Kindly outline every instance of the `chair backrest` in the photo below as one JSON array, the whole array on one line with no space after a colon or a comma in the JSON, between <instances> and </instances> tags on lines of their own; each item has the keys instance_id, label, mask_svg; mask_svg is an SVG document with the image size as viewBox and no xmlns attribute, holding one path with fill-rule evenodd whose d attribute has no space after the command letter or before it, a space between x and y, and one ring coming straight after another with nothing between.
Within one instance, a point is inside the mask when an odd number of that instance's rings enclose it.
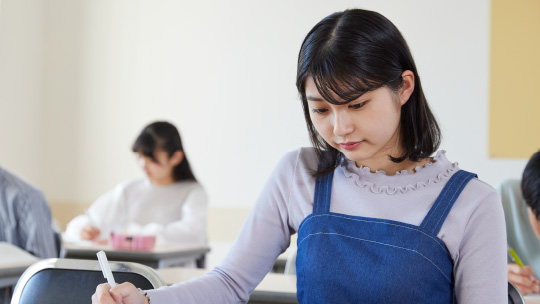
<instances>
[{"instance_id":1,"label":"chair backrest","mask_svg":"<svg viewBox=\"0 0 540 304\"><path fill-rule=\"evenodd\" d=\"M524 304L526 303L524 299L519 291L512 283L508 282L508 303L511 304Z\"/></svg>"},{"instance_id":2,"label":"chair backrest","mask_svg":"<svg viewBox=\"0 0 540 304\"><path fill-rule=\"evenodd\" d=\"M296 264L297 248L289 248L290 252L287 258L286 264L285 265L284 274L296 275Z\"/></svg>"},{"instance_id":3,"label":"chair backrest","mask_svg":"<svg viewBox=\"0 0 540 304\"><path fill-rule=\"evenodd\" d=\"M13 293L11 304L22 304L39 303L46 304L91 303L91 296L95 292L97 285L106 282L97 260L55 259L40 260L28 268L20 278ZM129 281L137 287L143 289L154 289L165 285L160 276L151 268L142 264L126 262L109 262L117 284Z\"/></svg>"}]
</instances>

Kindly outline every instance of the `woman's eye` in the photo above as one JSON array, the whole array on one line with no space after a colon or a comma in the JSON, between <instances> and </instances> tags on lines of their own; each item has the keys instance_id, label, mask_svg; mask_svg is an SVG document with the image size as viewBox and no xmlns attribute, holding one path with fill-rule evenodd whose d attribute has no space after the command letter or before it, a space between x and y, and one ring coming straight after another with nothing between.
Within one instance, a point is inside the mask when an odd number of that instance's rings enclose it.
<instances>
[{"instance_id":1,"label":"woman's eye","mask_svg":"<svg viewBox=\"0 0 540 304\"><path fill-rule=\"evenodd\" d=\"M349 106L350 108L355 109L359 109L363 107L366 103L367 102L362 102L360 103L354 104Z\"/></svg>"},{"instance_id":2,"label":"woman's eye","mask_svg":"<svg viewBox=\"0 0 540 304\"><path fill-rule=\"evenodd\" d=\"M312 111L313 113L322 114L323 114L329 110L325 108L319 108L321 109L315 108L313 108Z\"/></svg>"}]
</instances>

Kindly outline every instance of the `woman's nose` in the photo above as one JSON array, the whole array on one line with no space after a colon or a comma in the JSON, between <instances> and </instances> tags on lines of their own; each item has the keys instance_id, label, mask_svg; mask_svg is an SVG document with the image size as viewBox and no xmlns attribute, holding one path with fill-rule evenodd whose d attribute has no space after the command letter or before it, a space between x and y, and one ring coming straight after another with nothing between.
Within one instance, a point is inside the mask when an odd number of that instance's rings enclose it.
<instances>
[{"instance_id":1,"label":"woman's nose","mask_svg":"<svg viewBox=\"0 0 540 304\"><path fill-rule=\"evenodd\" d=\"M354 128L352 122L350 115L344 111L336 111L334 116L334 134L337 136L344 136L352 132L353 128Z\"/></svg>"}]
</instances>

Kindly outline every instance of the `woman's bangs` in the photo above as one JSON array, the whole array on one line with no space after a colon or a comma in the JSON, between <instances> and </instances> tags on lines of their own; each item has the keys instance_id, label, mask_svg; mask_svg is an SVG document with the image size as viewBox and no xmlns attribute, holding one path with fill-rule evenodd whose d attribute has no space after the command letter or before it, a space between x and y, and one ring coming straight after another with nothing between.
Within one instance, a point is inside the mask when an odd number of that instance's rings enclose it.
<instances>
[{"instance_id":1,"label":"woman's bangs","mask_svg":"<svg viewBox=\"0 0 540 304\"><path fill-rule=\"evenodd\" d=\"M140 137L136 141L133 146L133 152L141 153L141 154L154 160L155 160L154 155L154 151L156 148L156 142L152 136L148 134L145 134Z\"/></svg>"},{"instance_id":2,"label":"woman's bangs","mask_svg":"<svg viewBox=\"0 0 540 304\"><path fill-rule=\"evenodd\" d=\"M357 99L365 93L376 89L384 85L383 84L379 84L374 81L370 81L363 73L356 71L349 71L350 69L343 66L335 66L328 62L315 67L310 75L313 79L318 91L325 100L332 104L341 105L349 103Z\"/></svg>"}]
</instances>

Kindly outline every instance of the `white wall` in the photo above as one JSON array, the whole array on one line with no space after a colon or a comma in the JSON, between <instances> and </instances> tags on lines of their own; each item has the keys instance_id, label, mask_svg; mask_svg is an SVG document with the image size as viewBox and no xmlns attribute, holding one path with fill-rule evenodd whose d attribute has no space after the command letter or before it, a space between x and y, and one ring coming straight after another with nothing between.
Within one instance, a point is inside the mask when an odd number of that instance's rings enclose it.
<instances>
[{"instance_id":1,"label":"white wall","mask_svg":"<svg viewBox=\"0 0 540 304\"><path fill-rule=\"evenodd\" d=\"M44 6L41 0L19 0L17 1L2 1L0 11L0 165L6 169L17 173L25 179L34 184L41 184L41 164L43 112L43 82L44 78L43 57L44 33L43 29L44 13Z\"/></svg>"},{"instance_id":2,"label":"white wall","mask_svg":"<svg viewBox=\"0 0 540 304\"><path fill-rule=\"evenodd\" d=\"M28 72L18 77L7 76L19 71L13 64L2 70L2 88L8 85L11 91L0 90L2 129L24 118L23 128L8 133L0 132L2 147L20 137L30 136L32 142L23 142L0 152L0 162L37 179L42 169L45 174L39 181L50 201L89 202L120 181L140 175L130 151L130 144L144 125L156 119L170 120L179 127L188 154L199 180L206 186L213 206L250 207L274 165L285 152L309 144L300 103L294 86L297 54L304 36L315 23L332 12L354 6L379 11L395 23L405 36L415 57L427 96L444 132L443 148L448 150L448 156L493 185L508 177L519 177L526 160L489 159L487 148L489 61L489 1L432 1L428 0L390 1L248 1L98 0L48 0L46 6L37 6L35 15L44 14L44 34L36 28L36 17L11 8L21 1L3 0L0 23L8 22L5 15L27 25L33 35L3 27L0 38L3 45L8 34L28 42L26 53L16 54L23 61L30 60ZM44 89L39 81L40 63L33 61L36 55L44 61ZM41 89L42 94L12 88L26 86L29 78L33 81L32 87ZM23 101L14 108L8 108L5 101L16 98ZM20 151L40 152L42 158L32 158ZM4 63L6 56L2 46L0 60ZM26 110L31 111L31 118L24 117ZM43 105L36 101L42 95Z\"/></svg>"},{"instance_id":3,"label":"white wall","mask_svg":"<svg viewBox=\"0 0 540 304\"><path fill-rule=\"evenodd\" d=\"M45 76L43 140L45 143L43 149L43 171L47 173L42 182L48 198L52 201L72 202L83 201L94 201L81 196L81 189L85 189L85 185L81 183L81 177L84 173L81 170L85 160L81 157L81 126L80 121L86 114L80 110L84 107L83 92L81 88L85 86L86 81L82 74L84 46L83 42L86 38L84 34L84 1L47 0L45 24L46 39L45 48ZM97 181L101 180L101 176L94 176Z\"/></svg>"}]
</instances>

